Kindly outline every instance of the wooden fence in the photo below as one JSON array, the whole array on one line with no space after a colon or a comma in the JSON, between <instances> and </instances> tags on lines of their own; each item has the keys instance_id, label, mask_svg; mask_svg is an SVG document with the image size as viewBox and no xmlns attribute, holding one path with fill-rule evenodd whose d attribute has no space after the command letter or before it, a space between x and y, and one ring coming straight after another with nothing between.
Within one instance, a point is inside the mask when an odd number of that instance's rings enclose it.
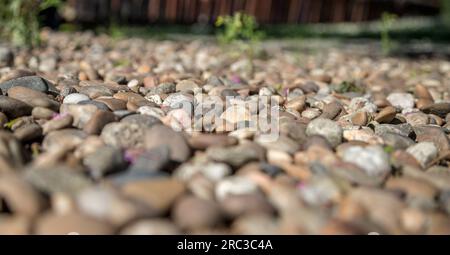
<instances>
[{"instance_id":1,"label":"wooden fence","mask_svg":"<svg viewBox=\"0 0 450 255\"><path fill-rule=\"evenodd\" d=\"M175 23L190 24L199 22L210 23L214 21L218 15L231 14L237 11L242 11L255 16L260 23L288 23L292 24L301 23L336 22L360 22L379 18L383 12L387 11L401 16L406 15L435 15L439 13L440 0L68 0L69 4L76 10L76 21L88 23L106 23L112 20L122 23L140 24L153 23Z\"/></svg>"}]
</instances>

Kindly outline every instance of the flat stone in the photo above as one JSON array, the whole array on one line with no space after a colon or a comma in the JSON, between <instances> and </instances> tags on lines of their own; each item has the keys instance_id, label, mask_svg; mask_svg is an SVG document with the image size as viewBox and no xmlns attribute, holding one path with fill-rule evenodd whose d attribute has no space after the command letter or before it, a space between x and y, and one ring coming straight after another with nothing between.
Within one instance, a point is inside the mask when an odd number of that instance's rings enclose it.
<instances>
[{"instance_id":1,"label":"flat stone","mask_svg":"<svg viewBox=\"0 0 450 255\"><path fill-rule=\"evenodd\" d=\"M121 150L117 148L108 146L105 146L100 148L95 152L89 155L83 159L83 163L88 169L91 175L94 179L98 179L102 177L107 174L122 170L126 167L126 163Z\"/></svg>"},{"instance_id":2,"label":"flat stone","mask_svg":"<svg viewBox=\"0 0 450 255\"><path fill-rule=\"evenodd\" d=\"M87 136L85 132L75 129L61 129L63 130L58 130L50 132L45 136L42 145L43 149L47 151L55 151L72 149L82 143Z\"/></svg>"},{"instance_id":3,"label":"flat stone","mask_svg":"<svg viewBox=\"0 0 450 255\"><path fill-rule=\"evenodd\" d=\"M448 113L450 113L450 102L440 102L442 103L437 103L429 105L423 108L422 111L429 114L433 114L438 116L442 118L445 118Z\"/></svg>"},{"instance_id":4,"label":"flat stone","mask_svg":"<svg viewBox=\"0 0 450 255\"><path fill-rule=\"evenodd\" d=\"M37 139L41 137L43 133L43 129L37 124L33 123L31 124L22 126L14 131L14 135L18 138L17 139L23 142L29 142Z\"/></svg>"},{"instance_id":5,"label":"flat stone","mask_svg":"<svg viewBox=\"0 0 450 255\"><path fill-rule=\"evenodd\" d=\"M395 108L391 106L388 106L384 108L376 115L375 120L376 121L380 123L390 123L395 117L397 112Z\"/></svg>"},{"instance_id":6,"label":"flat stone","mask_svg":"<svg viewBox=\"0 0 450 255\"><path fill-rule=\"evenodd\" d=\"M153 116L148 115L136 114L130 114L132 115L128 115L121 119L121 122L124 123L136 124L137 125L144 129L146 128L150 128L157 124L161 124L162 122L157 118Z\"/></svg>"},{"instance_id":7,"label":"flat stone","mask_svg":"<svg viewBox=\"0 0 450 255\"><path fill-rule=\"evenodd\" d=\"M86 124L94 115L97 111L98 109L96 106L92 105L86 105L62 104L60 108L60 113L63 114L70 114L73 118L73 125L78 128L83 129Z\"/></svg>"},{"instance_id":8,"label":"flat stone","mask_svg":"<svg viewBox=\"0 0 450 255\"><path fill-rule=\"evenodd\" d=\"M51 132L52 131L58 130L71 127L73 122L73 118L71 115L67 114L65 115L61 115L54 118L53 119L46 122L42 125L44 135L45 134L47 134Z\"/></svg>"},{"instance_id":9,"label":"flat stone","mask_svg":"<svg viewBox=\"0 0 450 255\"><path fill-rule=\"evenodd\" d=\"M238 140L236 138L229 136L223 135L201 134L200 134L192 136L189 140L189 145L194 149L198 149L203 150L208 148L208 147L216 145L217 146L231 146L237 144Z\"/></svg>"},{"instance_id":10,"label":"flat stone","mask_svg":"<svg viewBox=\"0 0 450 255\"><path fill-rule=\"evenodd\" d=\"M94 99L103 96L113 96L113 91L105 86L99 85L93 85L89 86L84 86L79 89L79 93L87 95L89 98Z\"/></svg>"},{"instance_id":11,"label":"flat stone","mask_svg":"<svg viewBox=\"0 0 450 255\"><path fill-rule=\"evenodd\" d=\"M0 83L0 89L1 89L3 93L5 93L11 88L16 86L20 86L29 88L38 91L42 92L53 91L55 90L53 85L48 81L38 76L24 76L26 77L22 77L6 81L7 82Z\"/></svg>"},{"instance_id":12,"label":"flat stone","mask_svg":"<svg viewBox=\"0 0 450 255\"><path fill-rule=\"evenodd\" d=\"M227 163L234 167L239 167L248 162L252 161L256 161L261 159L264 157L261 153L261 151L257 151L255 147L248 144L244 144L240 145L227 147L209 147L206 152L208 157L216 161L223 162Z\"/></svg>"}]
</instances>

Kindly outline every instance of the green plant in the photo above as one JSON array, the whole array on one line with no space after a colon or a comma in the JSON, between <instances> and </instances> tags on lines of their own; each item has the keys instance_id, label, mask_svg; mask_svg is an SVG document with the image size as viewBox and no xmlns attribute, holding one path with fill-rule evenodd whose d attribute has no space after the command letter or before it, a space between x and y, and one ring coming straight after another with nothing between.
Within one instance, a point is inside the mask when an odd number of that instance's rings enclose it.
<instances>
[{"instance_id":1,"label":"green plant","mask_svg":"<svg viewBox=\"0 0 450 255\"><path fill-rule=\"evenodd\" d=\"M450 27L450 0L441 0L442 7L441 10L441 17L443 24L449 27Z\"/></svg>"},{"instance_id":2,"label":"green plant","mask_svg":"<svg viewBox=\"0 0 450 255\"><path fill-rule=\"evenodd\" d=\"M249 62L249 72L251 76L254 72L253 61L260 42L264 35L262 31L258 30L258 24L253 16L249 15L240 12L236 12L233 16L219 16L215 22L215 26L219 28L223 28L217 34L217 38L219 42L223 45L237 45L240 53L246 56Z\"/></svg>"},{"instance_id":3,"label":"green plant","mask_svg":"<svg viewBox=\"0 0 450 255\"><path fill-rule=\"evenodd\" d=\"M51 7L59 7L61 3L61 0L0 0L0 35L15 44L21 46L38 46L40 43L39 15L40 11L44 10Z\"/></svg>"},{"instance_id":4,"label":"green plant","mask_svg":"<svg viewBox=\"0 0 450 255\"><path fill-rule=\"evenodd\" d=\"M339 94L352 92L359 93L364 93L364 88L360 86L357 85L355 81L344 81L339 84L332 87L334 88L331 89L337 93L341 93Z\"/></svg>"},{"instance_id":5,"label":"green plant","mask_svg":"<svg viewBox=\"0 0 450 255\"><path fill-rule=\"evenodd\" d=\"M387 13L386 12L382 14L381 27L381 33L380 31L382 52L384 55L388 55L393 52L392 51L394 47L393 43L390 37L390 33L393 25L396 21L397 20L397 16L395 14Z\"/></svg>"}]
</instances>

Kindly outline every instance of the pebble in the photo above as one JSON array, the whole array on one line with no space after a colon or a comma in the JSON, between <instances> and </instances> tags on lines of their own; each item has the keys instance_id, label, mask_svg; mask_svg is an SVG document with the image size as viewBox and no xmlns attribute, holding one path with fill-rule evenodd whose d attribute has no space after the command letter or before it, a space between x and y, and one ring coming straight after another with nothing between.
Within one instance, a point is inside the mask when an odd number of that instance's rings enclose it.
<instances>
[{"instance_id":1,"label":"pebble","mask_svg":"<svg viewBox=\"0 0 450 255\"><path fill-rule=\"evenodd\" d=\"M67 114L68 115L58 116L55 118L46 122L42 125L44 135L45 134L47 134L51 132L52 131L58 130L71 127L73 122L73 118L72 116Z\"/></svg>"},{"instance_id":2,"label":"pebble","mask_svg":"<svg viewBox=\"0 0 450 255\"><path fill-rule=\"evenodd\" d=\"M31 106L19 100L14 99L6 96L0 95L0 112L2 112L10 119L14 119L23 116L31 114L32 108Z\"/></svg>"},{"instance_id":3,"label":"pebble","mask_svg":"<svg viewBox=\"0 0 450 255\"><path fill-rule=\"evenodd\" d=\"M395 117L397 112L395 108L391 106L388 106L384 108L375 116L375 121L376 121L380 123L390 123Z\"/></svg>"},{"instance_id":4,"label":"pebble","mask_svg":"<svg viewBox=\"0 0 450 255\"><path fill-rule=\"evenodd\" d=\"M420 142L408 148L406 151L412 155L413 155L416 160L420 163L422 167L426 167L430 162L438 156L438 150L436 146L433 143L429 142Z\"/></svg>"},{"instance_id":5,"label":"pebble","mask_svg":"<svg viewBox=\"0 0 450 255\"><path fill-rule=\"evenodd\" d=\"M245 144L241 145L226 147L209 147L206 152L208 156L215 161L224 162L234 167L239 167L248 162L255 160L260 160L261 156L259 152L252 149L251 146Z\"/></svg>"},{"instance_id":6,"label":"pebble","mask_svg":"<svg viewBox=\"0 0 450 255\"><path fill-rule=\"evenodd\" d=\"M392 93L388 95L387 99L390 103L393 106L402 110L414 108L414 98L411 94L407 93Z\"/></svg>"},{"instance_id":7,"label":"pebble","mask_svg":"<svg viewBox=\"0 0 450 255\"><path fill-rule=\"evenodd\" d=\"M83 164L87 167L89 171L91 176L95 179L99 179L105 175L122 170L126 167L126 163L121 150L117 148L108 146L103 146L94 152L83 159Z\"/></svg>"},{"instance_id":8,"label":"pebble","mask_svg":"<svg viewBox=\"0 0 450 255\"><path fill-rule=\"evenodd\" d=\"M342 153L341 158L345 161L356 165L365 171L367 175L372 176L382 176L387 174L391 169L389 162L389 157L384 151L382 147L376 145L366 146L368 147L352 146L346 149Z\"/></svg>"},{"instance_id":9,"label":"pebble","mask_svg":"<svg viewBox=\"0 0 450 255\"><path fill-rule=\"evenodd\" d=\"M0 83L0 89L1 89L3 93L5 93L11 88L16 86L20 86L24 87L45 93L45 92L54 90L53 85L48 81L38 76L23 76L25 77L21 77L9 80L2 83Z\"/></svg>"},{"instance_id":10,"label":"pebble","mask_svg":"<svg viewBox=\"0 0 450 255\"><path fill-rule=\"evenodd\" d=\"M145 145L143 140L145 133L145 129L141 129L143 128L137 124L124 122L115 122L105 125L103 129L100 136L105 144L120 148L141 148Z\"/></svg>"},{"instance_id":11,"label":"pebble","mask_svg":"<svg viewBox=\"0 0 450 255\"><path fill-rule=\"evenodd\" d=\"M150 149L163 145L167 145L170 150L170 158L175 161L182 162L188 159L191 153L190 148L185 138L182 133L174 131L169 127L162 125L156 125L146 132L145 137L145 148Z\"/></svg>"},{"instance_id":12,"label":"pebble","mask_svg":"<svg viewBox=\"0 0 450 255\"><path fill-rule=\"evenodd\" d=\"M65 97L64 96L63 104L78 104L79 102L89 100L89 97L86 95L79 93L73 93L71 94L70 94Z\"/></svg>"},{"instance_id":13,"label":"pebble","mask_svg":"<svg viewBox=\"0 0 450 255\"><path fill-rule=\"evenodd\" d=\"M325 137L330 144L334 147L338 145L342 142L343 131L341 127L335 122L331 120L325 119L316 119L307 124L306 134L309 136L318 135Z\"/></svg>"},{"instance_id":14,"label":"pebble","mask_svg":"<svg viewBox=\"0 0 450 255\"><path fill-rule=\"evenodd\" d=\"M115 115L112 112L108 111L101 110L97 110L93 115L89 121L84 125L83 130L84 131L88 134L92 135L96 135L100 134L105 125L109 124L107 123L115 122L117 119Z\"/></svg>"}]
</instances>

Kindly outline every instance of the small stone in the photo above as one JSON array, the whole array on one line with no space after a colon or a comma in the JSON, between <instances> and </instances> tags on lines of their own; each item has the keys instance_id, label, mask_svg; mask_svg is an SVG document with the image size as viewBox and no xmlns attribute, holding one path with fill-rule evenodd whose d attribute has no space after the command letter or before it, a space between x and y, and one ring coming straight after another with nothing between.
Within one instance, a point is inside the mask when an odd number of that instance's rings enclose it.
<instances>
[{"instance_id":1,"label":"small stone","mask_svg":"<svg viewBox=\"0 0 450 255\"><path fill-rule=\"evenodd\" d=\"M366 147L352 146L344 150L341 154L341 158L345 161L356 165L365 171L367 175L372 176L382 176L387 174L391 169L388 156L381 146L372 145Z\"/></svg>"},{"instance_id":2,"label":"small stone","mask_svg":"<svg viewBox=\"0 0 450 255\"><path fill-rule=\"evenodd\" d=\"M64 193L71 195L75 194L91 185L91 181L84 176L79 172L77 172L70 168L63 166L55 166L51 168L35 168L27 169L24 174L24 178L33 185L33 186L42 191L50 194L59 192Z\"/></svg>"},{"instance_id":3,"label":"small stone","mask_svg":"<svg viewBox=\"0 0 450 255\"><path fill-rule=\"evenodd\" d=\"M188 80L182 80L176 84L176 91L185 92L191 91L195 91L200 88L199 87L194 81Z\"/></svg>"},{"instance_id":4,"label":"small stone","mask_svg":"<svg viewBox=\"0 0 450 255\"><path fill-rule=\"evenodd\" d=\"M48 121L42 125L43 130L43 134L47 134L52 131L58 130L66 128L71 127L73 122L73 118L72 116L67 114L68 115L62 115L52 119Z\"/></svg>"},{"instance_id":5,"label":"small stone","mask_svg":"<svg viewBox=\"0 0 450 255\"><path fill-rule=\"evenodd\" d=\"M261 159L262 155L250 145L246 144L234 146L228 147L209 147L206 152L208 156L215 161L224 162L234 167L239 167L248 162Z\"/></svg>"},{"instance_id":6,"label":"small stone","mask_svg":"<svg viewBox=\"0 0 450 255\"><path fill-rule=\"evenodd\" d=\"M375 134L369 129L362 129L360 130L345 130L343 133L343 138L348 141L361 141L370 144L380 144L384 143L384 140L379 136Z\"/></svg>"},{"instance_id":7,"label":"small stone","mask_svg":"<svg viewBox=\"0 0 450 255\"><path fill-rule=\"evenodd\" d=\"M58 130L50 132L45 136L42 145L43 149L47 151L58 151L62 150L63 151L67 150L72 149L81 144L87 136L85 132L75 129L61 129L63 130Z\"/></svg>"},{"instance_id":8,"label":"small stone","mask_svg":"<svg viewBox=\"0 0 450 255\"><path fill-rule=\"evenodd\" d=\"M129 151L125 151L125 156L131 162L131 166L126 170L129 172L156 172L162 170L169 163L170 159L170 148L166 145L162 145L152 149L141 152L135 159Z\"/></svg>"},{"instance_id":9,"label":"small stone","mask_svg":"<svg viewBox=\"0 0 450 255\"><path fill-rule=\"evenodd\" d=\"M26 103L32 106L49 108L53 110L58 110L59 108L59 103L55 101L48 98L46 94L36 90L29 88L20 86L16 86L11 88L8 90L8 96Z\"/></svg>"},{"instance_id":10,"label":"small stone","mask_svg":"<svg viewBox=\"0 0 450 255\"><path fill-rule=\"evenodd\" d=\"M259 193L250 193L252 194L233 195L229 195L221 201L220 205L222 209L227 216L231 218L236 218L241 216L255 213L262 214L272 215L274 213L274 209L270 203L266 200L264 196Z\"/></svg>"},{"instance_id":11,"label":"small stone","mask_svg":"<svg viewBox=\"0 0 450 255\"><path fill-rule=\"evenodd\" d=\"M351 121L353 125L364 126L367 124L368 118L367 113L363 111L359 111L352 115L351 120Z\"/></svg>"},{"instance_id":12,"label":"small stone","mask_svg":"<svg viewBox=\"0 0 450 255\"><path fill-rule=\"evenodd\" d=\"M396 150L405 150L409 147L413 145L414 145L414 141L408 137L404 136L394 133L386 132L381 135L381 137L386 145L390 146Z\"/></svg>"},{"instance_id":13,"label":"small stone","mask_svg":"<svg viewBox=\"0 0 450 255\"><path fill-rule=\"evenodd\" d=\"M429 114L433 114L438 116L442 118L445 118L448 113L450 113L450 103L446 102L440 102L442 103L437 103L429 105L423 108L422 109L423 112Z\"/></svg>"},{"instance_id":14,"label":"small stone","mask_svg":"<svg viewBox=\"0 0 450 255\"><path fill-rule=\"evenodd\" d=\"M124 169L126 165L125 159L123 158L123 154L121 150L117 148L108 146L105 146L100 148L95 152L89 155L83 159L83 163L89 170L90 174L94 179L98 179L102 177L107 174L119 171Z\"/></svg>"},{"instance_id":15,"label":"small stone","mask_svg":"<svg viewBox=\"0 0 450 255\"><path fill-rule=\"evenodd\" d=\"M326 104L322 110L322 115L321 113L320 118L329 119L333 119L337 116L339 115L343 108L341 104L337 101L333 101L332 103Z\"/></svg>"},{"instance_id":16,"label":"small stone","mask_svg":"<svg viewBox=\"0 0 450 255\"><path fill-rule=\"evenodd\" d=\"M88 134L100 134L105 125L106 125L117 120L116 116L111 112L109 111L97 110L93 115L89 121L84 125L83 131L84 131Z\"/></svg>"},{"instance_id":17,"label":"small stone","mask_svg":"<svg viewBox=\"0 0 450 255\"><path fill-rule=\"evenodd\" d=\"M34 107L31 114L32 114L33 117L37 119L48 119L46 120L53 118L56 114L56 112L52 110L42 107Z\"/></svg>"},{"instance_id":18,"label":"small stone","mask_svg":"<svg viewBox=\"0 0 450 255\"><path fill-rule=\"evenodd\" d=\"M318 117L321 113L319 109L313 108L308 108L302 112L301 115L302 117L310 119L314 119Z\"/></svg>"},{"instance_id":19,"label":"small stone","mask_svg":"<svg viewBox=\"0 0 450 255\"><path fill-rule=\"evenodd\" d=\"M46 92L50 90L54 90L52 84L46 80L38 76L26 76L24 77L17 78L1 83L0 84L0 89L1 89L3 93L5 93L11 88L17 86L27 87L27 88L42 92Z\"/></svg>"},{"instance_id":20,"label":"small stone","mask_svg":"<svg viewBox=\"0 0 450 255\"><path fill-rule=\"evenodd\" d=\"M408 93L391 93L387 98L387 99L391 104L393 106L398 108L402 110L406 109L410 109L414 108L414 99L412 95Z\"/></svg>"},{"instance_id":21,"label":"small stone","mask_svg":"<svg viewBox=\"0 0 450 255\"><path fill-rule=\"evenodd\" d=\"M388 106L384 108L376 115L375 120L376 121L380 123L389 123L395 118L396 114L397 113L395 108L391 106Z\"/></svg>"},{"instance_id":22,"label":"small stone","mask_svg":"<svg viewBox=\"0 0 450 255\"><path fill-rule=\"evenodd\" d=\"M191 153L190 149L186 140L182 133L174 131L169 127L162 125L156 125L146 132L145 137L145 148L150 149L163 145L168 145L170 149L170 156L173 161L183 162L188 159Z\"/></svg>"},{"instance_id":23,"label":"small stone","mask_svg":"<svg viewBox=\"0 0 450 255\"><path fill-rule=\"evenodd\" d=\"M222 215L219 206L215 203L211 201L199 198L192 196L187 196L180 199L175 205L172 213L174 220L177 224L179 226L184 229L188 229L192 230L197 229L211 228L217 226L221 223L222 219Z\"/></svg>"},{"instance_id":24,"label":"small stone","mask_svg":"<svg viewBox=\"0 0 450 255\"><path fill-rule=\"evenodd\" d=\"M100 136L104 140L105 144L121 148L140 148L144 146L143 138L145 134L145 130L137 124L124 122L114 122L106 125L103 129Z\"/></svg>"},{"instance_id":25,"label":"small stone","mask_svg":"<svg viewBox=\"0 0 450 255\"><path fill-rule=\"evenodd\" d=\"M236 145L239 141L234 137L223 135L201 134L200 134L192 136L189 140L189 145L194 149L198 149L202 150L206 149L211 146L225 146L223 147L229 146Z\"/></svg>"},{"instance_id":26,"label":"small stone","mask_svg":"<svg viewBox=\"0 0 450 255\"><path fill-rule=\"evenodd\" d=\"M124 110L128 107L126 107L126 102L122 100L117 99L112 97L99 97L94 100L104 104L112 111Z\"/></svg>"},{"instance_id":27,"label":"small stone","mask_svg":"<svg viewBox=\"0 0 450 255\"><path fill-rule=\"evenodd\" d=\"M14 131L14 136L16 136L19 141L25 142L29 142L37 139L41 137L43 133L42 127L37 124L33 123L31 124L22 126Z\"/></svg>"},{"instance_id":28,"label":"small stone","mask_svg":"<svg viewBox=\"0 0 450 255\"><path fill-rule=\"evenodd\" d=\"M78 104L79 102L89 100L89 97L86 95L79 93L73 93L66 96L63 101L64 104Z\"/></svg>"},{"instance_id":29,"label":"small stone","mask_svg":"<svg viewBox=\"0 0 450 255\"><path fill-rule=\"evenodd\" d=\"M172 205L174 201L184 193L185 189L184 185L181 182L174 179L164 178L157 178L153 179L143 180L129 182L124 185L121 189L124 195L134 199L141 202L145 205L152 209L162 213L166 212Z\"/></svg>"},{"instance_id":30,"label":"small stone","mask_svg":"<svg viewBox=\"0 0 450 255\"><path fill-rule=\"evenodd\" d=\"M31 106L19 100L14 99L6 96L0 95L0 112L2 112L10 119L14 119L23 116L31 114L32 108Z\"/></svg>"},{"instance_id":31,"label":"small stone","mask_svg":"<svg viewBox=\"0 0 450 255\"><path fill-rule=\"evenodd\" d=\"M84 86L79 89L79 93L86 95L90 98L93 99L103 96L113 96L113 91L105 86L99 85L92 85L90 86Z\"/></svg>"},{"instance_id":32,"label":"small stone","mask_svg":"<svg viewBox=\"0 0 450 255\"><path fill-rule=\"evenodd\" d=\"M73 118L73 125L78 128L83 129L86 124L92 117L96 113L98 109L96 106L92 105L88 105L62 104L60 108L60 112L62 115L66 114L70 114Z\"/></svg>"},{"instance_id":33,"label":"small stone","mask_svg":"<svg viewBox=\"0 0 450 255\"><path fill-rule=\"evenodd\" d=\"M148 115L138 114L130 114L132 115L128 115L121 119L121 122L124 123L135 124L139 126L143 129L148 128L150 128L157 124L161 124L161 121L156 117Z\"/></svg>"},{"instance_id":34,"label":"small stone","mask_svg":"<svg viewBox=\"0 0 450 255\"><path fill-rule=\"evenodd\" d=\"M325 119L315 119L310 122L307 126L306 133L308 136L319 135L325 137L330 143L333 147L334 147L338 145L342 142L342 138L343 132L341 127L335 122L331 120Z\"/></svg>"},{"instance_id":35,"label":"small stone","mask_svg":"<svg viewBox=\"0 0 450 255\"><path fill-rule=\"evenodd\" d=\"M421 164L422 167L426 167L430 162L438 156L438 150L434 144L430 142L421 142L419 143L414 145L408 148L406 151L415 157L417 161Z\"/></svg>"},{"instance_id":36,"label":"small stone","mask_svg":"<svg viewBox=\"0 0 450 255\"><path fill-rule=\"evenodd\" d=\"M252 193L258 192L258 188L256 184L251 180L245 177L237 176L233 176L225 179L219 182L216 186L215 195L216 193L216 198L220 201L228 197L228 196L237 195L254 194Z\"/></svg>"}]
</instances>

